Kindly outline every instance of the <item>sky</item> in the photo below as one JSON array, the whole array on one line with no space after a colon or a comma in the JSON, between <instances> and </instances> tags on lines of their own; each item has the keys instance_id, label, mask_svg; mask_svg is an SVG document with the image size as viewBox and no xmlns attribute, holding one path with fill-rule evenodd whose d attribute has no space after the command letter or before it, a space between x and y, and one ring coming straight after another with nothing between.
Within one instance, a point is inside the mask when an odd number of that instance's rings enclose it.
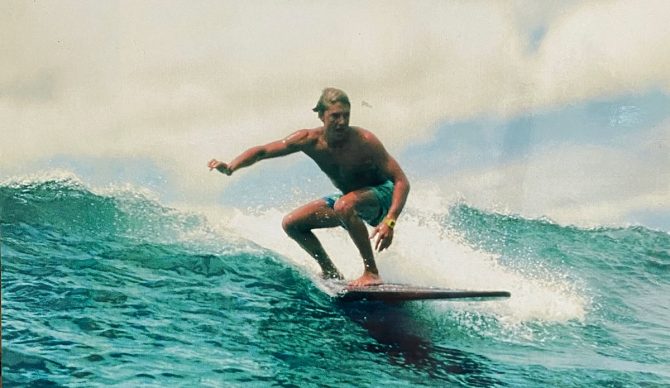
<instances>
[{"instance_id":1,"label":"sky","mask_svg":"<svg viewBox=\"0 0 670 388\"><path fill-rule=\"evenodd\" d=\"M391 1L104 1L6 1L0 2L0 116L3 131L0 153L0 177L39 173L51 169L67 169L91 184L128 183L154 190L166 202L253 206L330 193L334 189L309 160L298 155L263 163L229 177L214 176L205 167L209 158L231 159L248 147L281 138L297 129L321 125L311 109L325 86L344 88L352 100L352 123L374 131L406 170L414 186L410 204L423 202L428 192L438 192L443 207L460 200L477 207L584 226L637 224L670 231L670 23L670 1Z\"/></svg>"}]
</instances>

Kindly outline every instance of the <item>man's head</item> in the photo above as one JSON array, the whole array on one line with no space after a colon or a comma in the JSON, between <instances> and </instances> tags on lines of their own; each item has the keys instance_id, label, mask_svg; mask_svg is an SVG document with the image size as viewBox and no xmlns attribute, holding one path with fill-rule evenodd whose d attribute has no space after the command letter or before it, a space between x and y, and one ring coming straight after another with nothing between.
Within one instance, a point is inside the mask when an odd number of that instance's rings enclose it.
<instances>
[{"instance_id":1,"label":"man's head","mask_svg":"<svg viewBox=\"0 0 670 388\"><path fill-rule=\"evenodd\" d=\"M313 109L313 111L318 113L319 117L323 120L323 115L326 110L336 103L340 103L350 108L351 104L347 95L344 91L336 88L327 88L323 90L323 91L321 96L316 105Z\"/></svg>"},{"instance_id":2,"label":"man's head","mask_svg":"<svg viewBox=\"0 0 670 388\"><path fill-rule=\"evenodd\" d=\"M333 141L338 142L344 140L348 135L349 131L350 103L346 94L341 90L333 88L326 88L313 111L319 112L319 117L324 124L324 128L329 142Z\"/></svg>"}]
</instances>

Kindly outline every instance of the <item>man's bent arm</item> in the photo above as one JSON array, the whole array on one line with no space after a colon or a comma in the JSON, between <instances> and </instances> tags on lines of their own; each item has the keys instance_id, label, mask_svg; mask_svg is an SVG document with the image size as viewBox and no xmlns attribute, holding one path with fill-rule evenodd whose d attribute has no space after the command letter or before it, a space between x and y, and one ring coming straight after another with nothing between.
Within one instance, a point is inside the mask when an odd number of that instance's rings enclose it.
<instances>
[{"instance_id":1,"label":"man's bent arm","mask_svg":"<svg viewBox=\"0 0 670 388\"><path fill-rule=\"evenodd\" d=\"M409 193L410 187L409 181L398 163L389 154L387 169L391 178L394 183L394 190L392 196L392 200L390 208L387 214L387 218L394 220L396 220L402 211L404 207Z\"/></svg>"},{"instance_id":2,"label":"man's bent arm","mask_svg":"<svg viewBox=\"0 0 670 388\"><path fill-rule=\"evenodd\" d=\"M410 189L410 185L408 180L402 169L398 163L385 149L383 145L375 135L368 131L364 131L367 140L373 147L373 153L379 162L384 175L394 183L394 190L392 194L392 199L390 207L386 217L387 219L396 220L404 208Z\"/></svg>"},{"instance_id":3,"label":"man's bent arm","mask_svg":"<svg viewBox=\"0 0 670 388\"><path fill-rule=\"evenodd\" d=\"M392 195L391 205L384 222L380 223L374 230L370 238L378 237L375 243L375 249L380 252L389 247L393 239L393 229L397 218L403 209L409 193L410 185L404 173L396 161L390 155L386 154L386 161L384 169L388 178L394 182L394 189Z\"/></svg>"}]
</instances>

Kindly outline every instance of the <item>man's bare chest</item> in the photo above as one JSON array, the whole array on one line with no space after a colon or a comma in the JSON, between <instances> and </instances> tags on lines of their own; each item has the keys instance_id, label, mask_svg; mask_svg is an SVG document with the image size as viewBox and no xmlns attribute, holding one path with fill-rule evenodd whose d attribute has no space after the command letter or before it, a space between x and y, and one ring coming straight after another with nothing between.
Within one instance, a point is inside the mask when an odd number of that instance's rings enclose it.
<instances>
[{"instance_id":1,"label":"man's bare chest","mask_svg":"<svg viewBox=\"0 0 670 388\"><path fill-rule=\"evenodd\" d=\"M315 149L311 156L323 171L333 177L346 178L363 174L368 174L376 171L377 167L373 156L370 150L365 147L352 147L330 148Z\"/></svg>"}]
</instances>

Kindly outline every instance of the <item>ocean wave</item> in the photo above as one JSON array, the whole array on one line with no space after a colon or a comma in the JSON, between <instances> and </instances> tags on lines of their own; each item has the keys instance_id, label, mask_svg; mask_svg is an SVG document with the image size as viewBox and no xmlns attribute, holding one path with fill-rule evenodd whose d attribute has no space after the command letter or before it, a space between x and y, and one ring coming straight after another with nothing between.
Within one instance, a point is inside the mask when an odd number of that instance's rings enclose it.
<instances>
[{"instance_id":1,"label":"ocean wave","mask_svg":"<svg viewBox=\"0 0 670 388\"><path fill-rule=\"evenodd\" d=\"M318 265L280 230L283 212L278 209L173 208L141 188L124 187L90 188L75 176L63 174L20 179L0 184L0 205L2 234L3 330L6 381L11 383L142 384L149 379L179 385L181 379L198 379L204 372L230 379L271 378L267 371L280 370L293 373L296 364L320 370L323 356L340 363L354 352L363 360L376 353L412 368L425 368L447 380L450 374L438 374L453 363L479 361L466 375L487 375L487 366L496 363L467 352L472 349L499 349L500 354L526 361L529 354L554 354L567 347L588 354L609 355L639 363L642 370L656 370L670 351L665 334L670 313L664 302L669 289L670 241L667 234L640 227L586 229L560 225L548 220L495 213L462 203L417 209L410 206L399 221L392 247L376 257L385 281L455 288L509 290L513 296L509 300L481 303L434 302L395 306L337 304L317 287ZM341 228L316 231L336 265L348 279L360 275L363 262L346 232ZM155 373L151 368L158 364L171 365L171 375ZM571 367L571 360L564 359L561 366Z\"/></svg>"},{"instance_id":2,"label":"ocean wave","mask_svg":"<svg viewBox=\"0 0 670 388\"><path fill-rule=\"evenodd\" d=\"M667 285L670 268L670 237L665 233L638 226L586 228L560 225L547 219L531 219L479 209L461 201L447 208L417 209L410 207L403 215L392 250L380 256L379 264L387 281L404 282L422 285L468 288L495 287L514 291L516 308L500 308L501 315L523 320L534 317L547 320L582 319L594 297L593 286L619 290L608 278L633 288L640 282ZM123 257L126 262L140 261L148 268L157 270L183 268L190 272L213 276L223 275L225 271L218 258L241 254L253 257L275 256L310 276L318 276L318 268L313 260L282 232L280 226L283 213L273 208L248 212L243 209L220 211L180 210L161 204L156 195L144 189L126 186L95 189L88 187L75 175L63 172L7 180L0 185L0 213L5 229L23 225L21 234L36 233L43 237L53 230L54 240L63 239L60 233L88 244L88 250L100 258ZM338 229L319 233L338 266L348 279L357 276L360 270L360 259L346 233ZM68 250L66 239L57 243L58 249Z\"/></svg>"},{"instance_id":3,"label":"ocean wave","mask_svg":"<svg viewBox=\"0 0 670 388\"><path fill-rule=\"evenodd\" d=\"M94 234L101 237L109 235L122 235L138 239L149 239L155 241L168 241L195 230L202 229L205 225L203 217L178 211L172 208L161 205L149 191L128 186L116 187L111 186L100 190L94 190L87 187L75 175L64 172L35 176L31 176L7 180L0 185L0 220L9 224L48 225L68 233L81 233Z\"/></svg>"}]
</instances>

